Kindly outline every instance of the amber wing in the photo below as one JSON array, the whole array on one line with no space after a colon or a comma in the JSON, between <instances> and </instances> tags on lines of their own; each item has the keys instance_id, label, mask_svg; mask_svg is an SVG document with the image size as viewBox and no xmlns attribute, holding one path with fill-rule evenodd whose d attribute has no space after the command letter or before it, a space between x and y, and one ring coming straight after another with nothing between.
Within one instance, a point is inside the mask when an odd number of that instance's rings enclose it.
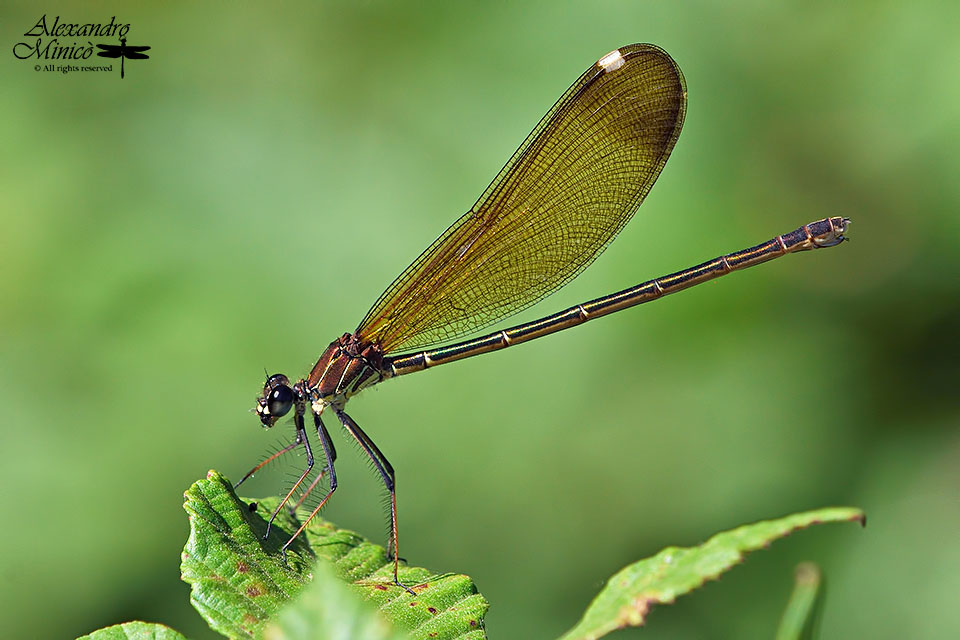
<instances>
[{"instance_id":1,"label":"amber wing","mask_svg":"<svg viewBox=\"0 0 960 640\"><path fill-rule=\"evenodd\" d=\"M475 332L524 309L560 288L587 267L605 248L629 220L651 188L672 151L681 130L686 106L686 87L679 67L666 52L650 44L627 45L597 61L567 90L517 150L470 211L455 222L390 285L357 328L360 338L379 344L385 354L435 345Z\"/></svg>"}]
</instances>

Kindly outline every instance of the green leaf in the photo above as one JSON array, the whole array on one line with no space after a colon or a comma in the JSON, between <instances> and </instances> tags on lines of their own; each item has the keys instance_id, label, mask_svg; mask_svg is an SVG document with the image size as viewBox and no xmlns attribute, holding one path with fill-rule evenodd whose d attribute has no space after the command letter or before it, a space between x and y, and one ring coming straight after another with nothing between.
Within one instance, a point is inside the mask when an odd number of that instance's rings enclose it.
<instances>
[{"instance_id":1,"label":"green leaf","mask_svg":"<svg viewBox=\"0 0 960 640\"><path fill-rule=\"evenodd\" d=\"M384 617L377 614L375 607L358 596L323 563L318 563L314 570L313 582L299 597L281 611L264 629L263 640L408 640L410 636L405 633L394 630Z\"/></svg>"},{"instance_id":2,"label":"green leaf","mask_svg":"<svg viewBox=\"0 0 960 640\"><path fill-rule=\"evenodd\" d=\"M786 609L784 613L775 640L799 640L812 637L814 619L821 581L821 573L819 567L812 563L802 563L795 569L795 585Z\"/></svg>"},{"instance_id":3,"label":"green leaf","mask_svg":"<svg viewBox=\"0 0 960 640\"><path fill-rule=\"evenodd\" d=\"M856 521L865 524L865 517L862 511L853 508L835 507L794 514L775 520L759 522L717 534L701 545L689 548L668 547L654 556L630 565L611 577L605 586L591 604L578 624L563 636L561 640L592 640L624 627L642 625L651 607L656 604L668 603L700 586L707 580L714 579L741 561L746 553L760 548L799 529L816 524L831 522Z\"/></svg>"},{"instance_id":4,"label":"green leaf","mask_svg":"<svg viewBox=\"0 0 960 640\"><path fill-rule=\"evenodd\" d=\"M188 640L182 634L162 624L133 621L104 628L78 638L77 640Z\"/></svg>"},{"instance_id":5,"label":"green leaf","mask_svg":"<svg viewBox=\"0 0 960 640\"><path fill-rule=\"evenodd\" d=\"M335 575L351 584L351 590L376 607L395 627L409 631L412 638L483 638L483 617L489 606L467 575L433 574L430 570L401 565L399 579L417 594L413 596L393 583L392 565L385 550L351 531L339 529L317 516L288 550L288 566L284 564L279 550L300 524L283 509L275 521L268 539L263 539L269 515L279 502L277 497L261 501L254 512L236 496L229 481L215 470L186 491L184 508L189 514L190 534L182 556L182 578L191 585L191 601L212 628L231 638L252 638L260 635L266 622L272 618L311 581L318 560L328 563ZM352 625L343 608L332 612L345 618L329 625ZM308 599L300 615L316 615ZM327 586L316 586L322 592Z\"/></svg>"}]
</instances>

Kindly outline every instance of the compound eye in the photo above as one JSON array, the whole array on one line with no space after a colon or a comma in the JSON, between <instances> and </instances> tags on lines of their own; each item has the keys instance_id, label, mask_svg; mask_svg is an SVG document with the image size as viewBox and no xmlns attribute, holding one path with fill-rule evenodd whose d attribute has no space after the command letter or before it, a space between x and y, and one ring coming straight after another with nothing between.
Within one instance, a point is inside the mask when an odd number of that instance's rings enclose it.
<instances>
[{"instance_id":1,"label":"compound eye","mask_svg":"<svg viewBox=\"0 0 960 640\"><path fill-rule=\"evenodd\" d=\"M288 413L292 406L294 398L292 390L289 386L282 385L273 389L269 394L267 398L267 406L270 416L278 418L283 416Z\"/></svg>"}]
</instances>

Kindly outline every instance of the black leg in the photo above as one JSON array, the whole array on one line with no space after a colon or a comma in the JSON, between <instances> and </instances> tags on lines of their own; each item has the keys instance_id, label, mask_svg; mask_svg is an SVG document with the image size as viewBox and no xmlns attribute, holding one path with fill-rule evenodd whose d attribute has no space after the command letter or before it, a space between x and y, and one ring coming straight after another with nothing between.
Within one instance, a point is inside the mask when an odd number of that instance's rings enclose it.
<instances>
[{"instance_id":1,"label":"black leg","mask_svg":"<svg viewBox=\"0 0 960 640\"><path fill-rule=\"evenodd\" d=\"M296 512L309 495L326 474L328 470L324 469L318 475L311 483L309 487L305 490L297 501L296 504L289 508L291 515L296 516ZM317 423L319 417L315 415L315 422L319 437L322 444L324 441L324 433L326 437L326 441L329 445L329 453L330 457L328 459L332 462L336 460L337 454L332 440L327 432L325 427L322 422Z\"/></svg>"},{"instance_id":2,"label":"black leg","mask_svg":"<svg viewBox=\"0 0 960 640\"><path fill-rule=\"evenodd\" d=\"M292 495L310 472L314 464L314 460L309 442L306 435L303 417L302 408L298 407L297 411L294 416L297 433L297 439L302 442L305 448L307 457L307 468L276 508L269 519L264 539L268 538L272 524L282 508L289 500Z\"/></svg>"},{"instance_id":3,"label":"black leg","mask_svg":"<svg viewBox=\"0 0 960 640\"><path fill-rule=\"evenodd\" d=\"M300 526L298 529L281 549L286 564L286 550L307 526L312 519L320 510L334 493L337 487L337 480L333 462L334 462L336 455L330 436L325 427L319 415L315 413L313 415L318 434L327 462L327 466L326 471L329 475L330 481L330 486L327 493L318 505Z\"/></svg>"},{"instance_id":4,"label":"black leg","mask_svg":"<svg viewBox=\"0 0 960 640\"><path fill-rule=\"evenodd\" d=\"M398 576L399 557L395 482L395 471L385 457L375 444L363 431L356 422L341 410L335 410L336 415L344 427L357 441L369 457L380 474L385 485L390 494L391 506L390 539L388 543L388 554L391 554L392 545L392 558L394 562L394 583L413 595L417 595L414 591L400 583Z\"/></svg>"},{"instance_id":5,"label":"black leg","mask_svg":"<svg viewBox=\"0 0 960 640\"><path fill-rule=\"evenodd\" d=\"M337 415L343 425L351 435L355 438L372 461L391 496L395 496L395 474L393 468L373 442L354 420L342 411L338 411ZM395 541L395 519L394 510L392 506L387 552L391 560L396 554L391 551ZM392 505L394 500L390 499Z\"/></svg>"}]
</instances>

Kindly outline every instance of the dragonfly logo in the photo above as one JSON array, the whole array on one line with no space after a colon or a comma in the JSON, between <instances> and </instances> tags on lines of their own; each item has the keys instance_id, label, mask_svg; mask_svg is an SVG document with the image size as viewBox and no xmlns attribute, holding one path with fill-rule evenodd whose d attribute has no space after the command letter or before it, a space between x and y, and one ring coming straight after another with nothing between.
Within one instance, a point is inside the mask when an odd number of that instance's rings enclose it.
<instances>
[{"instance_id":1,"label":"dragonfly logo","mask_svg":"<svg viewBox=\"0 0 960 640\"><path fill-rule=\"evenodd\" d=\"M149 56L142 52L150 49L150 46L134 46L126 45L126 38L120 38L120 45L106 45L100 44L96 46L103 50L98 52L98 56L108 58L120 58L121 62L121 79L124 78L124 59L148 59Z\"/></svg>"}]
</instances>

